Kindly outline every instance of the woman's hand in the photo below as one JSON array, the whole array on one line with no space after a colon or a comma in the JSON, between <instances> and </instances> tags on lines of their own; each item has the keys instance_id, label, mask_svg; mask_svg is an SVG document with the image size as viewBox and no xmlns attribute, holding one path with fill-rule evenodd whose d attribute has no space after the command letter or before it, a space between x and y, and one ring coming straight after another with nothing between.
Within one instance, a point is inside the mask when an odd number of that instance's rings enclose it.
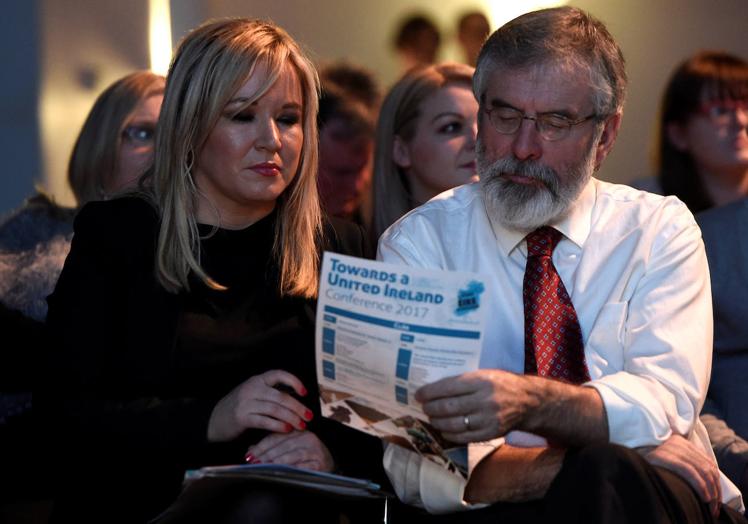
<instances>
[{"instance_id":1,"label":"woman's hand","mask_svg":"<svg viewBox=\"0 0 748 524\"><path fill-rule=\"evenodd\" d=\"M305 430L306 422L312 419L312 412L292 396L274 387L284 385L292 389L300 396L305 396L307 392L300 380L290 373L280 370L272 370L252 377L238 386L216 404L209 420L207 435L209 441L216 442L233 440L246 430L252 428L264 429L276 433L288 433L294 429Z\"/></svg>"},{"instance_id":2,"label":"woman's hand","mask_svg":"<svg viewBox=\"0 0 748 524\"><path fill-rule=\"evenodd\" d=\"M249 447L245 459L252 463L265 463L282 464L319 471L328 472L334 470L334 461L328 449L315 434L309 431L293 431L289 433L277 433L269 435L256 444Z\"/></svg>"}]
</instances>

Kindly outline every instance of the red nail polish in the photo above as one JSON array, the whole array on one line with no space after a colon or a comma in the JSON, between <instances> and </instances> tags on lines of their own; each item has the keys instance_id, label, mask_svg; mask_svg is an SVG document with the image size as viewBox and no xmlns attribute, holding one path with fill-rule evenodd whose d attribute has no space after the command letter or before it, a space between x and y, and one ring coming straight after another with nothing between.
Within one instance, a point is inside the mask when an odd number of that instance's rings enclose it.
<instances>
[{"instance_id":1,"label":"red nail polish","mask_svg":"<svg viewBox=\"0 0 748 524\"><path fill-rule=\"evenodd\" d=\"M313 414L311 410L306 410L304 417L307 421L309 421L313 418Z\"/></svg>"},{"instance_id":2,"label":"red nail polish","mask_svg":"<svg viewBox=\"0 0 748 524\"><path fill-rule=\"evenodd\" d=\"M308 393L307 389L302 386L301 390L300 391L301 396L306 396Z\"/></svg>"},{"instance_id":3,"label":"red nail polish","mask_svg":"<svg viewBox=\"0 0 748 524\"><path fill-rule=\"evenodd\" d=\"M245 456L244 458L246 463L251 463L256 460L254 456L250 453L248 452Z\"/></svg>"},{"instance_id":4,"label":"red nail polish","mask_svg":"<svg viewBox=\"0 0 748 524\"><path fill-rule=\"evenodd\" d=\"M293 428L291 424L287 423L286 422L284 428L285 432L289 432L293 430Z\"/></svg>"},{"instance_id":5,"label":"red nail polish","mask_svg":"<svg viewBox=\"0 0 748 524\"><path fill-rule=\"evenodd\" d=\"M300 421L299 424L299 429L301 430L305 430L306 428L306 423L304 421Z\"/></svg>"}]
</instances>

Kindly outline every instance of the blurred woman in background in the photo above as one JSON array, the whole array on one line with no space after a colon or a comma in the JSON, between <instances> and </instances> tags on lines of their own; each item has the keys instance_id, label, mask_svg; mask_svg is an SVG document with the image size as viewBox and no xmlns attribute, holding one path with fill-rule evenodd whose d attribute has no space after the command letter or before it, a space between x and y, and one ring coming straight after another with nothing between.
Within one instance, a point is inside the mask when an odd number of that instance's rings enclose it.
<instances>
[{"instance_id":1,"label":"blurred woman in background","mask_svg":"<svg viewBox=\"0 0 748 524\"><path fill-rule=\"evenodd\" d=\"M676 69L668 84L663 98L658 139L657 179L633 184L640 188L667 195L675 195L685 203L693 213L729 203L748 195L748 63L740 58L723 52L703 51L688 59Z\"/></svg>"},{"instance_id":2,"label":"blurred woman in background","mask_svg":"<svg viewBox=\"0 0 748 524\"><path fill-rule=\"evenodd\" d=\"M475 158L478 104L472 93L473 67L461 64L446 63L412 69L394 85L384 99L378 120L375 151L373 193L374 214L372 231L374 243L385 229L404 214L444 191L465 183L477 181Z\"/></svg>"}]
</instances>

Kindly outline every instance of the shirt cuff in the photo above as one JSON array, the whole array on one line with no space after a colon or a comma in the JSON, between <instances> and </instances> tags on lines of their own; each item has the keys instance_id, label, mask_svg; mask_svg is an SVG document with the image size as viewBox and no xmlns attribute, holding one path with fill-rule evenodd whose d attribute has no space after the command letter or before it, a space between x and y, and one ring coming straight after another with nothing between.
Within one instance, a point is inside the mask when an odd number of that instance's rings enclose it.
<instances>
[{"instance_id":1,"label":"shirt cuff","mask_svg":"<svg viewBox=\"0 0 748 524\"><path fill-rule=\"evenodd\" d=\"M383 457L384 467L401 502L425 508L430 513L439 514L483 508L488 504L471 504L464 501L464 492L467 482L462 476L452 473L435 463L397 445L388 444ZM471 444L468 450L468 455L470 470L487 455L503 443L504 439L500 438L490 442Z\"/></svg>"}]
</instances>

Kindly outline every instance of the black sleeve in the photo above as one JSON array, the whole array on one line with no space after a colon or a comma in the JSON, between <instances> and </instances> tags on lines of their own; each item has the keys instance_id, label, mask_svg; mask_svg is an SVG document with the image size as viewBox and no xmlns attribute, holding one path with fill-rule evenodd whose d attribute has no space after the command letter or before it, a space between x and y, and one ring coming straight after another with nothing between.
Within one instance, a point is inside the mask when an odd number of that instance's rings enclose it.
<instances>
[{"instance_id":1,"label":"black sleeve","mask_svg":"<svg viewBox=\"0 0 748 524\"><path fill-rule=\"evenodd\" d=\"M367 236L364 230L360 225L335 217L329 217L325 223L324 229L325 243L325 249L331 251L342 254L364 258L373 259L376 254L367 240Z\"/></svg>"},{"instance_id":2,"label":"black sleeve","mask_svg":"<svg viewBox=\"0 0 748 524\"><path fill-rule=\"evenodd\" d=\"M178 312L178 297L167 292L156 283L153 268L158 222L155 212L146 202L134 198L117 201L91 203L82 209L75 221L75 233L70 252L55 290L49 298L48 328L51 342L46 355L46 381L41 396L54 431L68 447L66 454L88 464L108 463L114 454L118 463L148 463L152 459L172 465L176 475L194 459L198 464L207 446L206 431L208 419L213 407L211 402L178 396L172 391L170 361Z\"/></svg>"}]
</instances>

